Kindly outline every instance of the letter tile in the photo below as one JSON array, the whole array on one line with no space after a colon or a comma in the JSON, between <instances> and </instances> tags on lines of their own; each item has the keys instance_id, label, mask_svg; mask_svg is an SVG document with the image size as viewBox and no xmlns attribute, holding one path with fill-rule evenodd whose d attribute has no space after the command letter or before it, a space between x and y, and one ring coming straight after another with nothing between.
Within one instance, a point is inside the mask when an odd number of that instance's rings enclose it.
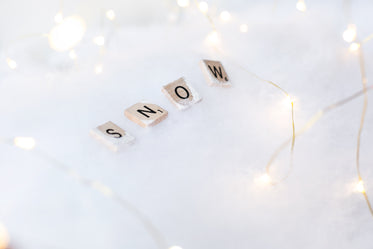
<instances>
[{"instance_id":1,"label":"letter tile","mask_svg":"<svg viewBox=\"0 0 373 249\"><path fill-rule=\"evenodd\" d=\"M112 122L110 121L104 124L99 126L91 131L90 134L108 147L115 152L121 149L121 148L134 142L135 138L126 132L121 128Z\"/></svg>"},{"instance_id":2,"label":"letter tile","mask_svg":"<svg viewBox=\"0 0 373 249\"><path fill-rule=\"evenodd\" d=\"M179 79L162 87L162 91L166 96L178 109L183 110L200 101L202 99L201 98L197 92L188 84L186 82L184 78L179 78Z\"/></svg>"},{"instance_id":3,"label":"letter tile","mask_svg":"<svg viewBox=\"0 0 373 249\"><path fill-rule=\"evenodd\" d=\"M231 85L230 80L229 82L228 76L223 66L220 61L204 60L203 59L200 63L201 68L205 77L207 81L208 85L213 86L230 87Z\"/></svg>"},{"instance_id":4,"label":"letter tile","mask_svg":"<svg viewBox=\"0 0 373 249\"><path fill-rule=\"evenodd\" d=\"M153 126L164 120L168 115L168 112L162 108L154 104L140 102L126 109L124 113L127 118L134 122L143 127Z\"/></svg>"}]
</instances>

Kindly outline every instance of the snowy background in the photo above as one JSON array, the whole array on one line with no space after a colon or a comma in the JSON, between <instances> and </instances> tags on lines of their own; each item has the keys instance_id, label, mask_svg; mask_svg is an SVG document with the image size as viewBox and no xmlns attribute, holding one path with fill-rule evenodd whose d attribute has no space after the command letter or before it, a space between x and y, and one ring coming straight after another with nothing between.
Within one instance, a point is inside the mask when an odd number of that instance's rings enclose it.
<instances>
[{"instance_id":1,"label":"snowy background","mask_svg":"<svg viewBox=\"0 0 373 249\"><path fill-rule=\"evenodd\" d=\"M345 14L344 1L306 1L307 10L304 14L295 9L296 1L278 1L275 9L273 1L209 1L210 9L221 35L220 47L230 58L217 53L204 41L211 28L207 20L193 5L180 10L174 1L79 1L65 0L64 15L79 14L87 21L87 34L75 50L78 56L76 63L72 62L66 53L59 53L50 49L45 38L32 38L13 42L19 35L48 32L53 25L53 18L59 7L58 2L42 0L28 1L0 1L0 116L0 137L33 136L39 147L84 176L105 183L149 217L166 238L169 245L178 245L184 249L223 249L314 248L365 249L372 248L373 221L362 195L354 192L352 185L357 179L355 164L356 141L363 99L358 99L328 114L308 132L296 141L293 172L287 181L275 187L255 185L255 178L263 173L267 162L273 151L291 135L289 106L277 89L254 78L231 62L231 57L249 70L282 86L295 97L295 127L300 127L318 110L362 88L357 54L348 51L348 44L341 37L349 22ZM6 226L10 236L12 249L39 249L118 248L151 249L157 247L138 219L111 200L74 180L34 153L0 143L0 222ZM121 153L114 153L88 135L90 130L110 120L136 137L136 143ZM124 109L141 100L149 100L169 111L169 118L151 129L142 128L124 117ZM161 86L183 76L204 99L185 111L178 111L161 92ZM373 109L369 107L362 141L361 168L368 194L373 198ZM222 61L234 87L229 89L212 88L207 85L198 64L200 59L217 59ZM373 32L372 1L351 1L351 20L357 25L358 38L364 38ZM111 39L102 58L103 72L96 76L93 66L99 62L99 49L91 41L100 31L100 12L101 8L114 10L117 16L115 25L105 20L103 31ZM364 46L368 85L373 74L373 40ZM281 177L288 168L288 148L275 163L272 176ZM18 69L10 70L5 62L6 53L17 59ZM231 11L232 18L227 24L220 21L217 14L223 10ZM248 33L241 33L238 26L243 23L249 24Z\"/></svg>"}]
</instances>

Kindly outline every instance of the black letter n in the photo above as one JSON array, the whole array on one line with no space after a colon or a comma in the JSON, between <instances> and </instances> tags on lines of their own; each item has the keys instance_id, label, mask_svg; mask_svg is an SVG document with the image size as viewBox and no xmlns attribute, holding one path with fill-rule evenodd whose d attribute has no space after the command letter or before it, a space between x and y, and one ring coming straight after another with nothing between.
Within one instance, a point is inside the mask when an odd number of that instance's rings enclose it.
<instances>
[{"instance_id":1,"label":"black letter n","mask_svg":"<svg viewBox=\"0 0 373 249\"><path fill-rule=\"evenodd\" d=\"M150 118L148 117L150 116L145 113L150 113L154 114L157 112L151 109L145 105L144 104L144 108L148 109L147 110L143 110L139 109L136 111L138 112L148 118Z\"/></svg>"}]
</instances>

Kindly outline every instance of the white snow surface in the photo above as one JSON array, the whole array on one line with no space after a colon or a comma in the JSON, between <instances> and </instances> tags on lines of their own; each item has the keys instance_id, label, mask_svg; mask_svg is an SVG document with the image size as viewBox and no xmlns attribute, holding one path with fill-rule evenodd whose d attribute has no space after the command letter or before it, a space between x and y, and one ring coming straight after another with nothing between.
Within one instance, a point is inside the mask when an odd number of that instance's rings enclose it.
<instances>
[{"instance_id":1,"label":"white snow surface","mask_svg":"<svg viewBox=\"0 0 373 249\"><path fill-rule=\"evenodd\" d=\"M278 1L274 11L272 1L210 1L212 11L226 9L232 13L232 20L225 24L214 18L221 36L220 49L230 57L222 56L204 42L211 29L206 18L193 7L181 10L178 21L170 23L165 16L171 11L163 4L157 5L152 1L111 1L106 4L115 10L118 18L117 28L112 29L109 23L105 23L108 39L106 53L103 57L103 74L94 75L94 64L99 63L98 49L91 41L100 29L92 20L95 13L82 15L88 20L88 30L83 41L75 50L78 56L76 66L65 53L57 53L48 48L47 40L41 38L29 39L10 45L8 50L19 65L17 70L9 70L5 62L5 46L10 34L14 38L16 28L25 34L34 32L36 27L52 26L53 16L58 7L52 7L49 1L3 1L0 5L1 18L0 33L3 38L0 55L0 137L31 136L36 139L38 147L83 176L104 183L147 216L165 237L169 246L178 245L185 249L281 249L372 248L373 221L362 195L352 191L357 178L355 163L356 142L363 100L359 98L327 114L309 131L296 140L293 171L285 182L274 187L255 185L255 178L265 172L265 166L274 150L291 136L291 115L289 105L280 91L272 86L256 79L237 66L232 60L262 77L277 83L295 97L295 124L298 129L318 110L362 89L358 55L350 52L341 35L348 25L341 1L306 1L308 9L304 14L295 9L295 2ZM10 235L12 249L103 249L152 249L157 247L138 219L110 199L71 178L48 161L34 153L0 143L0 222L6 226ZM112 152L89 135L90 130L110 120L137 138L135 143L119 153ZM185 111L178 111L161 91L161 86L185 76L204 100ZM169 111L168 118L154 127L143 128L125 118L123 110L145 98ZM369 197L373 200L373 109L369 105L361 145L361 170ZM201 59L221 60L232 83L232 88L208 87L198 64ZM361 40L373 32L372 1L353 1L352 17ZM272 176L279 179L288 170L289 148L274 163ZM373 40L363 46L369 85L373 74ZM72 8L77 1L65 1L66 12L79 14L82 8ZM127 14L132 7L137 14L134 23L127 22ZM31 2L40 13L24 13ZM247 33L238 32L241 22L250 25ZM13 12L16 3L23 8L21 13ZM92 1L92 8L100 7L98 1ZM82 1L77 5L84 6L89 3Z\"/></svg>"}]
</instances>

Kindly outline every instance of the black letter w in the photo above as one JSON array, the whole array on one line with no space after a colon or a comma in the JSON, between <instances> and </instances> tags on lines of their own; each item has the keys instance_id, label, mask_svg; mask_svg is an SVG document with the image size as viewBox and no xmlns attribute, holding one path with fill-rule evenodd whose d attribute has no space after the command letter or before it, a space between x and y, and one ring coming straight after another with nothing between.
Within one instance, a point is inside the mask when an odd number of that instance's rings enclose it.
<instances>
[{"instance_id":1,"label":"black letter w","mask_svg":"<svg viewBox=\"0 0 373 249\"><path fill-rule=\"evenodd\" d=\"M215 77L215 78L219 78L216 76L219 75L221 79L222 77L223 79L223 76L222 71L220 66L219 65L219 70L214 66L213 65L213 70L210 66L209 64L208 66L209 68L212 73Z\"/></svg>"}]
</instances>

